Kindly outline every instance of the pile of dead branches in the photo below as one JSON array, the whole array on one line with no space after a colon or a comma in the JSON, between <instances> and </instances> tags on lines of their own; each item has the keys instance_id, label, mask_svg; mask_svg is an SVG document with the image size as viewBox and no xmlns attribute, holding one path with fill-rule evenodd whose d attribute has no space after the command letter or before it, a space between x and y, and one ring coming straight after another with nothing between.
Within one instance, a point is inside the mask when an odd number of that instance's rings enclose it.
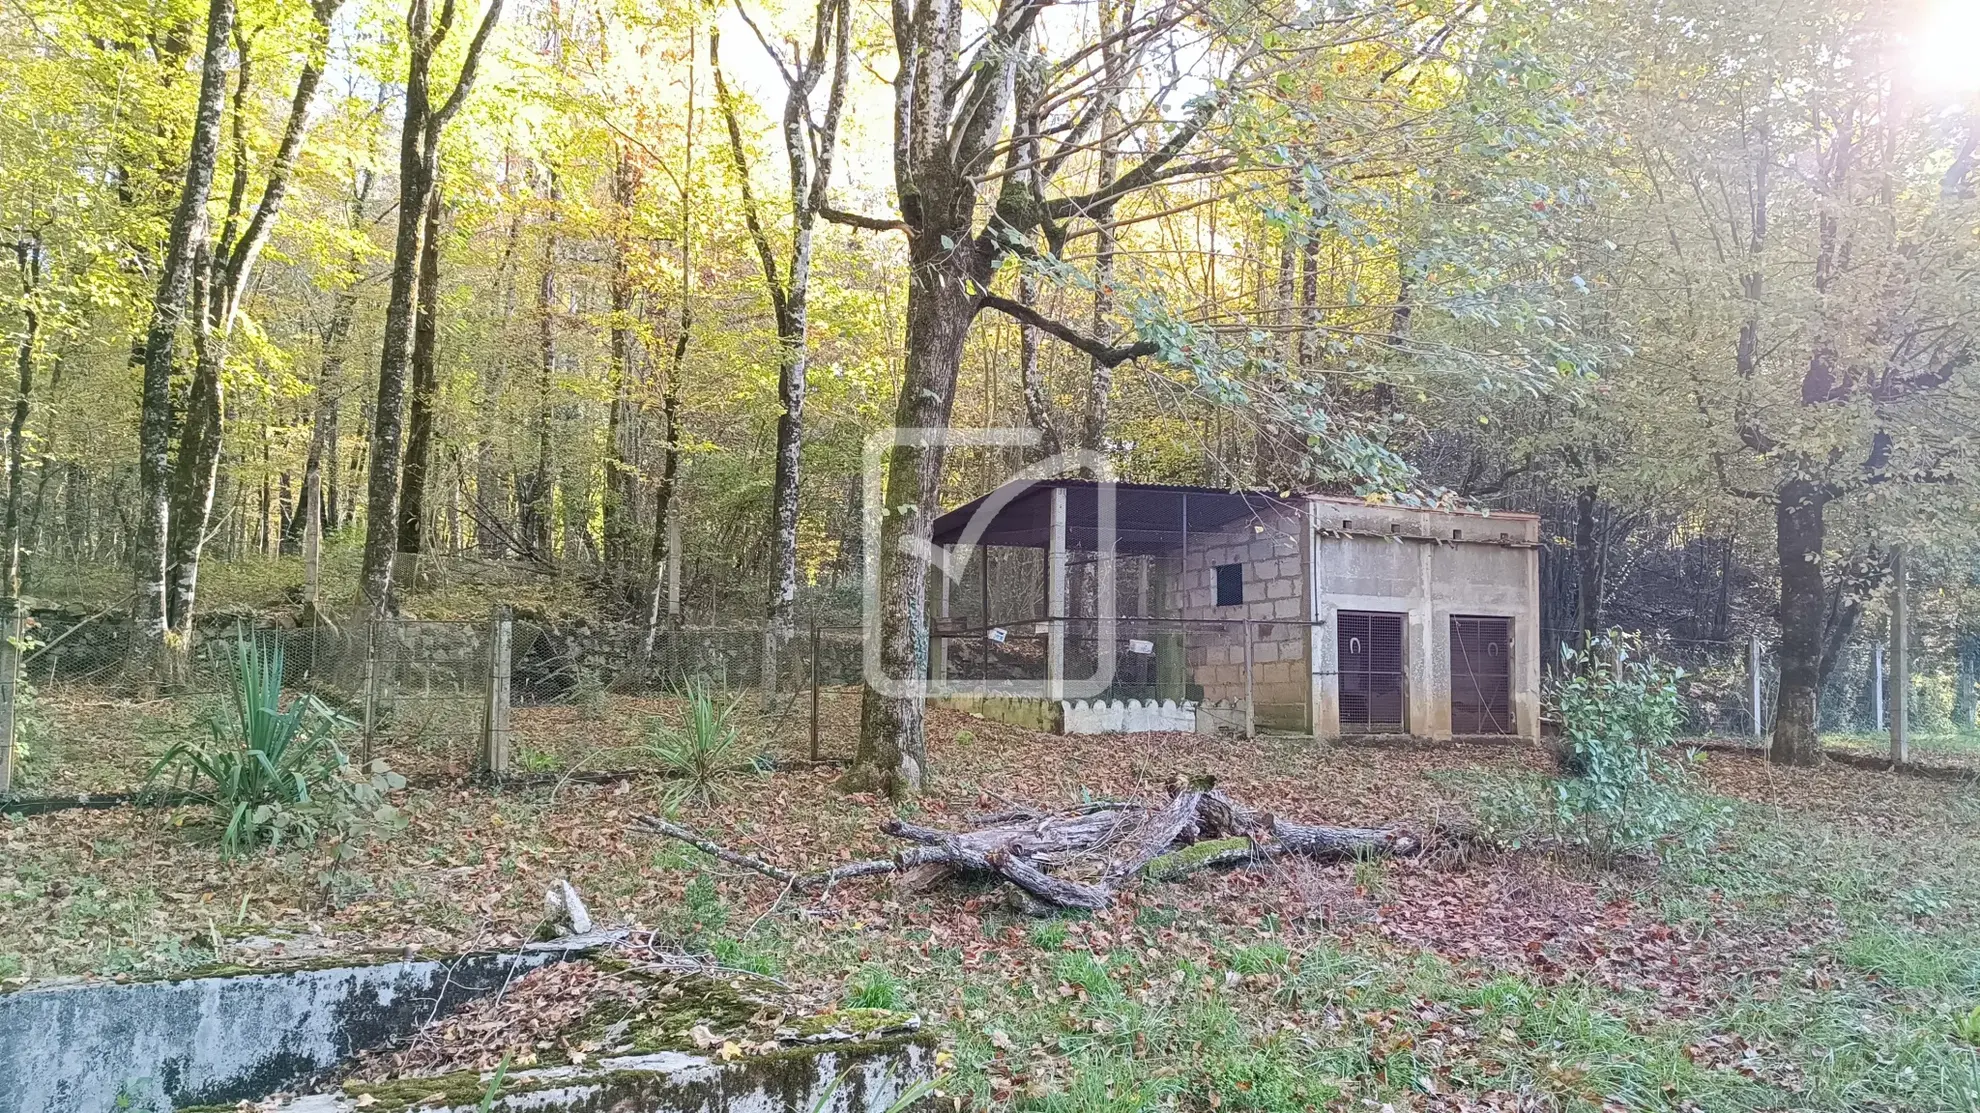
<instances>
[{"instance_id":1,"label":"pile of dead branches","mask_svg":"<svg viewBox=\"0 0 1980 1113\"><path fill-rule=\"evenodd\" d=\"M854 878L890 875L912 890L926 889L958 875L1001 877L1045 907L1090 909L1104 908L1122 886L1139 876L1168 881L1202 869L1262 862L1289 856L1326 860L1423 853L1430 840L1397 829L1300 825L1242 804L1215 788L1211 778L1177 779L1163 803L1100 802L1053 810L1016 808L980 818L969 831L946 831L891 818L881 825L882 832L913 844L890 858L853 863L813 873L797 873L720 845L680 825L652 816L640 817L635 828L676 838L727 862L761 873L795 889L815 888Z\"/></svg>"}]
</instances>

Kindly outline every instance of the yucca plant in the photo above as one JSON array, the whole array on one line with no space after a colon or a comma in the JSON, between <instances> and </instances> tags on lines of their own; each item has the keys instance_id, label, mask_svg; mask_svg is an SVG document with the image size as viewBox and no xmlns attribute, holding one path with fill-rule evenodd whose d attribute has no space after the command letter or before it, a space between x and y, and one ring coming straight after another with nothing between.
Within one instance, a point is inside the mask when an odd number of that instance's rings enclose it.
<instances>
[{"instance_id":1,"label":"yucca plant","mask_svg":"<svg viewBox=\"0 0 1980 1113\"><path fill-rule=\"evenodd\" d=\"M753 764L735 718L742 696L721 704L706 685L695 680L687 688L688 715L684 724L677 727L658 719L649 719L647 749L663 770L674 779L676 795L708 805L716 800L725 781Z\"/></svg>"},{"instance_id":2,"label":"yucca plant","mask_svg":"<svg viewBox=\"0 0 1980 1113\"><path fill-rule=\"evenodd\" d=\"M147 782L154 783L169 772L171 785L211 805L223 827L219 840L224 854L234 856L265 844L278 845L288 836L313 837L328 815L318 808L313 794L338 785L349 766L334 737L346 722L316 696L301 693L282 705L283 651L243 633L232 648L234 671L232 716L216 715L210 722L211 740L184 741L168 749L152 767ZM398 784L380 787L403 787L403 779L383 773Z\"/></svg>"}]
</instances>

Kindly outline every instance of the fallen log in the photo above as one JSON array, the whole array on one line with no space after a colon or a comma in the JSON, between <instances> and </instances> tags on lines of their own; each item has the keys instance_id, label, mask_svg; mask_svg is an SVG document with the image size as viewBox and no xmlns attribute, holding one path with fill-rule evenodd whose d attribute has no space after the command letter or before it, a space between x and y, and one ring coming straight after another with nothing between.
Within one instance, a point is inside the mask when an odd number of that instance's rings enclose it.
<instances>
[{"instance_id":1,"label":"fallen log","mask_svg":"<svg viewBox=\"0 0 1980 1113\"><path fill-rule=\"evenodd\" d=\"M1423 854L1431 841L1398 828L1310 825L1291 822L1237 801L1217 789L1209 778L1177 779L1168 800L1154 805L1129 802L1089 803L1056 811L1015 807L986 818L974 829L949 831L890 817L879 825L883 833L914 845L889 858L854 862L821 871L798 873L721 845L689 829L652 815L638 818L636 829L676 838L730 864L760 873L793 889L817 888L848 879L892 874L905 888L924 890L959 874L1000 877L1028 896L1023 905L1094 910L1106 907L1120 887L1134 879L1175 880L1204 869L1255 864L1291 856L1326 861Z\"/></svg>"}]
</instances>

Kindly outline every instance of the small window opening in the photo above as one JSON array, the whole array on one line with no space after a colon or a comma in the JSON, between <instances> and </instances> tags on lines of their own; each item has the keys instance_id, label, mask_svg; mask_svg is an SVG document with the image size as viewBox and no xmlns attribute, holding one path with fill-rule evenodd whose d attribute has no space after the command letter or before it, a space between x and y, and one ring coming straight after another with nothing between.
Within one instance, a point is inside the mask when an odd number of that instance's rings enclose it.
<instances>
[{"instance_id":1,"label":"small window opening","mask_svg":"<svg viewBox=\"0 0 1980 1113\"><path fill-rule=\"evenodd\" d=\"M1348 519L1343 519L1341 525L1342 531L1348 531L1352 529L1352 521Z\"/></svg>"},{"instance_id":2,"label":"small window opening","mask_svg":"<svg viewBox=\"0 0 1980 1113\"><path fill-rule=\"evenodd\" d=\"M1458 540L1462 540L1462 529L1452 529L1452 538L1454 541Z\"/></svg>"},{"instance_id":3,"label":"small window opening","mask_svg":"<svg viewBox=\"0 0 1980 1113\"><path fill-rule=\"evenodd\" d=\"M1242 565L1238 563L1216 566L1216 605L1220 607L1243 605L1244 601Z\"/></svg>"}]
</instances>

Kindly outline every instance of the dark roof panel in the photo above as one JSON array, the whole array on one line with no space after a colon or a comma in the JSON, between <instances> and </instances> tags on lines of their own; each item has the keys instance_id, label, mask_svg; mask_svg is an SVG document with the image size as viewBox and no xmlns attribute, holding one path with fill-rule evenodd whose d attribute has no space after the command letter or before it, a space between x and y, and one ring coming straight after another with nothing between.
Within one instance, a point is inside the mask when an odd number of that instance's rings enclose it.
<instances>
[{"instance_id":1,"label":"dark roof panel","mask_svg":"<svg viewBox=\"0 0 1980 1113\"><path fill-rule=\"evenodd\" d=\"M1090 479L1016 481L941 515L933 525L933 542L940 545L968 542L991 546L1045 548L1050 542L1052 490L1063 489L1067 492L1067 545L1070 550L1091 551L1099 548L1101 490L1112 489L1118 553L1161 553L1179 546L1188 533L1213 531L1270 506L1287 504L1290 500L1272 492L1224 490L1204 487L1135 483L1104 484ZM967 536L982 515L988 515L974 537Z\"/></svg>"}]
</instances>

